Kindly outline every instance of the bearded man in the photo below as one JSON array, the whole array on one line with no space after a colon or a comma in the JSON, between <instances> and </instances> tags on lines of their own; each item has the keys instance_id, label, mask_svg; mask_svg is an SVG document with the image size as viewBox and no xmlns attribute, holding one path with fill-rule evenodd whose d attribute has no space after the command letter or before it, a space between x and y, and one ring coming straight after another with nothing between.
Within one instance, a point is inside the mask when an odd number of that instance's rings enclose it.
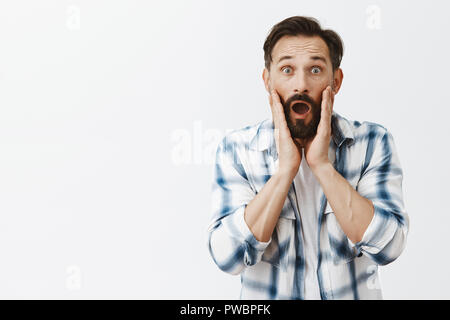
<instances>
[{"instance_id":1,"label":"bearded man","mask_svg":"<svg viewBox=\"0 0 450 320\"><path fill-rule=\"evenodd\" d=\"M343 73L340 65L343 54L343 43L338 34L331 30L324 30L314 18L295 16L281 21L272 28L263 45L265 64L262 76L269 97L272 119L228 133L218 145L212 190L212 218L208 231L208 244L210 255L221 270L241 277L241 299L382 299L377 267L395 261L405 247L410 219L403 204L402 183L403 174L391 133L383 126L370 122L350 121L333 110L334 100L342 85Z\"/></svg>"}]
</instances>

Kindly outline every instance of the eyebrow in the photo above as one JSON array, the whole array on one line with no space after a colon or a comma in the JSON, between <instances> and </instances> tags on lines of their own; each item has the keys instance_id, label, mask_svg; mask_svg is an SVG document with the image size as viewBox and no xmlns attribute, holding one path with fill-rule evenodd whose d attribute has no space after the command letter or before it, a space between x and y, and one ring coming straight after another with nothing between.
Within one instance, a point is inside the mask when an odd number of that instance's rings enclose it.
<instances>
[{"instance_id":1,"label":"eyebrow","mask_svg":"<svg viewBox=\"0 0 450 320\"><path fill-rule=\"evenodd\" d=\"M310 60L316 61L317 60L324 62L326 65L326 60L323 56L319 56L315 55L317 56L312 56L311 55ZM278 65L281 61L291 59L294 57L292 56L282 56L278 61L277 63Z\"/></svg>"}]
</instances>

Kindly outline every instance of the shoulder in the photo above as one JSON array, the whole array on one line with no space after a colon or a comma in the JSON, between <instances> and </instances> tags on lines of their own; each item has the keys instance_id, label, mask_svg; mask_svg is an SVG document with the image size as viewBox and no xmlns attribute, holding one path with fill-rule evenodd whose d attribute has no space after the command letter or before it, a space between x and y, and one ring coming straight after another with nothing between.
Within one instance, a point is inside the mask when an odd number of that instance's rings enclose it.
<instances>
[{"instance_id":1,"label":"shoulder","mask_svg":"<svg viewBox=\"0 0 450 320\"><path fill-rule=\"evenodd\" d=\"M360 181L362 176L366 174L370 168L379 168L372 172L381 172L388 167L393 168L399 167L395 151L395 147L392 136L388 129L383 125L377 122L369 121L349 120L339 115L339 128L342 130L344 138L341 138L340 141L347 139L348 144L342 144L339 161L342 161L342 166L346 169L341 173L345 174L345 178L356 188Z\"/></svg>"},{"instance_id":2,"label":"shoulder","mask_svg":"<svg viewBox=\"0 0 450 320\"><path fill-rule=\"evenodd\" d=\"M359 144L369 144L382 139L387 136L391 136L389 130L383 125L379 123L370 121L366 121L352 120L348 119L342 115L336 114L337 121L345 136L352 137L354 143Z\"/></svg>"},{"instance_id":3,"label":"shoulder","mask_svg":"<svg viewBox=\"0 0 450 320\"><path fill-rule=\"evenodd\" d=\"M379 123L367 121L362 121L362 122L354 120L352 122L352 126L356 136L361 139L366 139L370 140L376 138L381 138L387 134L388 133L388 129L384 126Z\"/></svg>"}]
</instances>

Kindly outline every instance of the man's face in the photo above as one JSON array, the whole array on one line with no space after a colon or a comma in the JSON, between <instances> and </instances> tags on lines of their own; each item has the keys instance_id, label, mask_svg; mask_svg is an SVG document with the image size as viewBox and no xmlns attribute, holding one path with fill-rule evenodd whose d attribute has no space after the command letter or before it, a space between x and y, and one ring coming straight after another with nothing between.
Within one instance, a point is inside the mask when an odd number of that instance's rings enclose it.
<instances>
[{"instance_id":1,"label":"man's face","mask_svg":"<svg viewBox=\"0 0 450 320\"><path fill-rule=\"evenodd\" d=\"M301 35L297 36L285 36L278 41L272 51L272 63L270 69L270 73L265 69L263 77L269 93L274 87L280 96L280 100L283 105L287 123L293 138L298 138L303 142L314 137L321 117L322 93L329 84L336 92L342 79L342 73L340 69L336 76L333 70L328 48L324 40L317 36L309 37Z\"/></svg>"}]
</instances>

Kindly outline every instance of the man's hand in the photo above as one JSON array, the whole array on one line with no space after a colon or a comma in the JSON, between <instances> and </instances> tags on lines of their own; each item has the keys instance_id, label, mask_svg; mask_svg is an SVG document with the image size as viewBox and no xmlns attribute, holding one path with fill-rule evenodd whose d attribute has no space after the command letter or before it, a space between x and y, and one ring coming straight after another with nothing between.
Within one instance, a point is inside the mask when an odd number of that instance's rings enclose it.
<instances>
[{"instance_id":1,"label":"man's hand","mask_svg":"<svg viewBox=\"0 0 450 320\"><path fill-rule=\"evenodd\" d=\"M313 139L306 142L305 147L305 157L309 166L313 171L325 164L330 163L328 156L328 152L331 136L331 118L333 110L334 96L335 94L329 85L322 93L321 115L321 119L317 129L317 134Z\"/></svg>"},{"instance_id":2,"label":"man's hand","mask_svg":"<svg viewBox=\"0 0 450 320\"><path fill-rule=\"evenodd\" d=\"M292 138L285 119L284 111L277 92L274 89L269 96L269 100L271 107L274 124L274 129L275 141L278 154L278 169L270 178L264 186L248 204L245 209L244 214L244 220L247 225L254 236L256 240L266 243L270 240L277 223L288 193L301 162L301 149L298 145Z\"/></svg>"},{"instance_id":3,"label":"man's hand","mask_svg":"<svg viewBox=\"0 0 450 320\"><path fill-rule=\"evenodd\" d=\"M274 125L274 134L279 160L279 164L278 171L283 174L284 174L293 179L297 173L302 159L302 148L298 142L292 139L289 128L288 128L282 104L281 104L278 93L273 88L269 97Z\"/></svg>"}]
</instances>

